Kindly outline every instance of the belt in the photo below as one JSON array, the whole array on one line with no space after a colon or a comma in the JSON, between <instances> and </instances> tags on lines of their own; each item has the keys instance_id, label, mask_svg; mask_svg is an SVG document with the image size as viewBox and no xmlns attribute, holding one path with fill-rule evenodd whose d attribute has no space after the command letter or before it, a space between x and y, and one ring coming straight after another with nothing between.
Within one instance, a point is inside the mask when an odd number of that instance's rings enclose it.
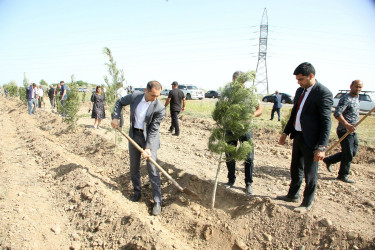
<instances>
[{"instance_id":1,"label":"belt","mask_svg":"<svg viewBox=\"0 0 375 250\"><path fill-rule=\"evenodd\" d=\"M143 129L135 128L133 127L134 132L135 131L142 132L143 134Z\"/></svg>"}]
</instances>

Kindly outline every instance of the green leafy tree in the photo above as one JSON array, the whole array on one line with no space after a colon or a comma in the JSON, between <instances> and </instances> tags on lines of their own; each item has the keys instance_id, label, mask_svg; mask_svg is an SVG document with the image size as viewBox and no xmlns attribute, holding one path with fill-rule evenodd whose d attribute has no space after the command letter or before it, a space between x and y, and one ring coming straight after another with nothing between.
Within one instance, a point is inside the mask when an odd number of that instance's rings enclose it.
<instances>
[{"instance_id":1,"label":"green leafy tree","mask_svg":"<svg viewBox=\"0 0 375 250\"><path fill-rule=\"evenodd\" d=\"M250 131L252 127L252 121L254 112L259 103L256 93L255 87L247 88L245 86L245 82L251 81L252 82L255 77L255 71L251 71L241 74L235 81L227 84L222 91L222 95L216 104L212 116L213 119L216 123L216 128L213 130L209 140L208 146L211 151L219 154L220 156L212 202L212 208L214 205L215 197L218 174L223 157L224 157L225 161L234 160L245 160L247 156L252 150L252 141L247 141L241 142L236 146L229 144L230 141L238 140L243 135ZM226 158L225 154L230 154L232 158Z\"/></svg>"},{"instance_id":2,"label":"green leafy tree","mask_svg":"<svg viewBox=\"0 0 375 250\"><path fill-rule=\"evenodd\" d=\"M20 87L19 90L19 96L21 101L25 104L27 104L26 93L26 88L29 86L29 82L26 76L26 75L25 71L24 74L23 87Z\"/></svg>"},{"instance_id":3,"label":"green leafy tree","mask_svg":"<svg viewBox=\"0 0 375 250\"><path fill-rule=\"evenodd\" d=\"M78 116L77 114L80 108L81 103L79 99L78 85L74 82L74 73L71 77L71 83L68 84L68 89L67 91L68 93L65 106L60 106L61 113L65 113L67 115L63 117L63 121L67 123L70 131L75 132L77 127Z\"/></svg>"},{"instance_id":4,"label":"green leafy tree","mask_svg":"<svg viewBox=\"0 0 375 250\"><path fill-rule=\"evenodd\" d=\"M80 87L86 86L86 87L90 84L81 80L78 81L76 81L76 84Z\"/></svg>"},{"instance_id":5,"label":"green leafy tree","mask_svg":"<svg viewBox=\"0 0 375 250\"><path fill-rule=\"evenodd\" d=\"M108 67L108 72L111 78L111 81L109 80L107 75L104 76L104 80L107 86L106 95L106 102L109 107L111 113L112 115L115 103L115 102L117 98L116 94L117 90L121 85L122 87L122 83L125 79L123 70L119 70L113 57L111 51L108 47L104 47L103 49L103 53L108 56L109 62L104 64Z\"/></svg>"},{"instance_id":6,"label":"green leafy tree","mask_svg":"<svg viewBox=\"0 0 375 250\"><path fill-rule=\"evenodd\" d=\"M82 103L85 103L86 101L86 96L87 94L85 90L82 94Z\"/></svg>"},{"instance_id":7,"label":"green leafy tree","mask_svg":"<svg viewBox=\"0 0 375 250\"><path fill-rule=\"evenodd\" d=\"M43 86L44 89L48 88L48 83L43 79L41 79L39 83L39 84Z\"/></svg>"},{"instance_id":8,"label":"green leafy tree","mask_svg":"<svg viewBox=\"0 0 375 250\"><path fill-rule=\"evenodd\" d=\"M111 78L112 78L111 83L110 81L106 75L104 76L104 80L107 86L107 90L105 94L106 102L112 115L117 97L116 92L117 94L117 90L121 85L122 87L123 82L125 79L123 70L119 70L113 57L111 51L108 47L104 47L103 49L103 53L108 56L109 62L104 64L108 67L108 72ZM118 132L116 130L115 135L115 139L116 151L117 149L117 145L121 142L122 138L118 136Z\"/></svg>"},{"instance_id":9,"label":"green leafy tree","mask_svg":"<svg viewBox=\"0 0 375 250\"><path fill-rule=\"evenodd\" d=\"M18 87L15 81L12 81L7 84L3 85L4 91L6 90L8 91L8 95L11 97L16 97L17 95Z\"/></svg>"},{"instance_id":10,"label":"green leafy tree","mask_svg":"<svg viewBox=\"0 0 375 250\"><path fill-rule=\"evenodd\" d=\"M239 139L244 134L251 130L253 115L255 108L258 104L258 100L255 92L255 88L245 88L243 82L250 81L254 78L255 72L251 71L241 75L233 82L228 83L224 88L221 99L217 102L214 110L212 114L212 117L216 123L216 127L213 131L209 139L209 149L214 152L219 154L226 153L230 153L233 160L245 160L247 155L252 149L251 143L247 142L240 143L238 147L228 144L228 142Z\"/></svg>"}]
</instances>

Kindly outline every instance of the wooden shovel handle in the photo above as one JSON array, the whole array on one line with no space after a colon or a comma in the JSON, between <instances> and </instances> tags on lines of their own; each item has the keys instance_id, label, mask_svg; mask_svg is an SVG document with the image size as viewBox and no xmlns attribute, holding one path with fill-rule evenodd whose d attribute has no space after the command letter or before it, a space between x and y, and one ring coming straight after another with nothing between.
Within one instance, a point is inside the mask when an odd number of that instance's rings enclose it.
<instances>
[{"instance_id":1,"label":"wooden shovel handle","mask_svg":"<svg viewBox=\"0 0 375 250\"><path fill-rule=\"evenodd\" d=\"M148 160L158 168L162 173L163 174L164 174L182 193L184 189L163 169L159 164L150 157L148 157L147 160ZM137 148L141 153L144 153L144 150L129 136L119 129L117 128L118 131L130 141L133 146Z\"/></svg>"},{"instance_id":2,"label":"wooden shovel handle","mask_svg":"<svg viewBox=\"0 0 375 250\"><path fill-rule=\"evenodd\" d=\"M327 149L326 152L326 154L333 149L343 140L352 132L349 131L341 137L339 141L338 141ZM365 116L361 118L362 119L353 126L355 127L359 126L361 122L373 112L375 111L375 107L369 111Z\"/></svg>"}]
</instances>

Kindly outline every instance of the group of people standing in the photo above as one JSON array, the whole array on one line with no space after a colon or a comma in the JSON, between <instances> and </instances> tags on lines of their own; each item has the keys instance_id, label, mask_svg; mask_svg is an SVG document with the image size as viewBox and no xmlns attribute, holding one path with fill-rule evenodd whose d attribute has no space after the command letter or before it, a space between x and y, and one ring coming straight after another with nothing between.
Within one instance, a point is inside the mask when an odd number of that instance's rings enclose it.
<instances>
[{"instance_id":1,"label":"group of people standing","mask_svg":"<svg viewBox=\"0 0 375 250\"><path fill-rule=\"evenodd\" d=\"M352 183L347 177L349 173L350 163L356 152L358 144L354 124L358 121L359 111L358 95L363 85L359 80L353 81L350 93L341 99L334 115L339 121L337 133L340 137L344 131L349 131L353 134L341 143L343 152L326 158L325 151L328 144L331 126L331 108L333 101L331 91L315 79L315 69L312 64L306 62L301 64L295 69L294 74L300 87L297 89L291 114L283 133L279 140L279 145L284 145L288 136L293 140L292 156L290 172L291 181L288 193L284 196L279 196L275 198L288 202L298 202L301 185L304 177L306 185L304 190L302 203L295 210L301 212L311 210L317 185L318 164L321 159L325 162L329 171L334 162L341 161L341 165L338 179L345 182ZM180 132L177 118L179 112L185 110L185 97L177 90L178 82L172 82L172 89L164 106L158 99L162 88L160 83L156 81L149 81L144 93L139 91L123 96L116 103L111 124L116 130L120 125L120 116L125 106L130 106L130 123L129 136L144 150L142 154L129 142L130 164L130 173L134 192L130 200L137 203L141 198L140 163L140 157L157 159L157 151L160 146L159 135L160 124L165 116L165 109L170 103L172 122L169 130L179 136ZM151 162L147 161L147 169L152 188L152 194L154 202L152 210L152 215L158 215L161 211L162 198L160 184L160 175L158 170ZM245 160L245 192L249 195L253 194L252 185L252 177L254 165L254 149ZM227 160L228 180L224 187L231 188L235 185L235 161ZM250 140L252 136L252 130L247 133L237 140L229 143L235 145L240 141ZM260 116L264 109L258 104L254 113L254 117ZM233 82L242 73L236 71L233 76ZM226 159L231 159L229 154Z\"/></svg>"},{"instance_id":2,"label":"group of people standing","mask_svg":"<svg viewBox=\"0 0 375 250\"><path fill-rule=\"evenodd\" d=\"M337 162L341 162L339 173L337 179L347 183L355 183L348 178L351 162L357 151L358 143L355 126L359 119L359 101L358 96L363 86L362 81L358 80L353 81L350 86L350 92L341 98L334 114L339 123L337 130L338 137L342 137L349 130L350 134L341 142L342 152L326 157L325 152L328 144L331 127L331 109L333 101L332 92L315 78L315 69L312 64L306 62L299 65L294 72L297 82L300 86L296 91L293 107L289 119L279 140L279 145L284 145L288 136L293 140L292 157L290 168L291 183L287 194L275 198L288 202L299 202L300 198L299 194L303 179L305 178L305 187L302 202L295 210L301 212L308 211L312 207L317 186L319 160L322 160L331 173L331 165ZM126 106L130 106L130 123L129 136L145 151L141 152L129 141L130 167L130 173L134 191L130 201L136 202L141 199L141 190L140 167L141 157L157 160L157 151L160 146L160 137L159 133L160 125L166 114L165 109L170 104L171 124L169 131L175 136L180 136L180 128L178 120L178 114L185 109L186 100L182 91L178 89L178 83L174 81L166 101L163 105L158 99L163 86L157 81L149 81L144 92L138 91L128 93L119 89L117 93L118 99L114 108L111 125L114 129L123 128L123 112ZM147 170L151 184L154 203L152 211L153 216L161 213L162 200L160 174L158 170L151 162L147 161ZM105 118L105 111L104 106L105 98L101 86L97 86L91 97L92 107L92 118L95 119L94 128L100 128L101 120ZM245 160L245 193L249 195L253 194L254 147ZM231 189L234 185L236 178L236 163L228 153L227 158L228 181L224 186ZM32 106L38 97L37 87L34 83L28 87L26 92L29 108L29 114L34 113L36 105ZM280 120L281 95L276 92L274 105L271 120L274 112L278 112L278 120ZM248 132L236 140L227 143L235 145L239 142L250 141L253 137L252 130ZM59 100L63 106L66 99L66 86L61 80ZM259 102L255 109L253 116L258 118L264 111ZM232 77L234 83L243 72L237 70ZM56 98L56 91L51 91L50 97Z\"/></svg>"},{"instance_id":3,"label":"group of people standing","mask_svg":"<svg viewBox=\"0 0 375 250\"><path fill-rule=\"evenodd\" d=\"M26 88L26 97L28 104L28 113L29 115L38 113L37 112L38 108L42 108L42 105L45 109L45 103L43 98L44 96L44 90L41 84L39 87L36 83L32 83L31 85Z\"/></svg>"},{"instance_id":4,"label":"group of people standing","mask_svg":"<svg viewBox=\"0 0 375 250\"><path fill-rule=\"evenodd\" d=\"M28 105L28 113L29 115L34 114L36 114L38 108L42 108L42 105L45 109L44 93L44 89L43 89L42 85L38 85L35 83L33 83L27 87L26 88L26 98ZM67 87L64 82L65 81L60 81L60 82L57 86L57 88L55 88L51 85L50 84L50 88L47 93L50 101L51 107L51 109L55 109L58 100L63 106L65 106L65 102L67 98Z\"/></svg>"},{"instance_id":5,"label":"group of people standing","mask_svg":"<svg viewBox=\"0 0 375 250\"><path fill-rule=\"evenodd\" d=\"M7 89L4 89L4 94L3 94L0 86L0 95L2 95L2 97L5 93L5 97L8 98L8 95L9 93ZM17 92L17 94L18 94L18 93Z\"/></svg>"}]
</instances>

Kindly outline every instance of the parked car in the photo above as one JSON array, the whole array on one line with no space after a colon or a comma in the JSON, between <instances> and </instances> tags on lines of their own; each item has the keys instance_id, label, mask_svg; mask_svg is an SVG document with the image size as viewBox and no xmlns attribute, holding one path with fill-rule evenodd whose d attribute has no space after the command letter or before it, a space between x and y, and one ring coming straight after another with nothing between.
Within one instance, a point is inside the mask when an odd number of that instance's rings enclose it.
<instances>
[{"instance_id":1,"label":"parked car","mask_svg":"<svg viewBox=\"0 0 375 250\"><path fill-rule=\"evenodd\" d=\"M279 93L282 95L282 98L281 102L285 104L286 103L293 104L294 97L288 94L284 93ZM274 102L275 94L271 94L273 95L264 96L262 99L263 102L272 102L272 103Z\"/></svg>"},{"instance_id":2,"label":"parked car","mask_svg":"<svg viewBox=\"0 0 375 250\"><path fill-rule=\"evenodd\" d=\"M359 94L360 110L365 111L369 111L373 108L375 107L375 91L363 91ZM333 107L336 108L341 97L345 94L350 92L350 90L339 90L339 91L338 95L337 93L333 100Z\"/></svg>"},{"instance_id":3,"label":"parked car","mask_svg":"<svg viewBox=\"0 0 375 250\"><path fill-rule=\"evenodd\" d=\"M145 92L145 88L134 88L134 91L138 91Z\"/></svg>"},{"instance_id":4,"label":"parked car","mask_svg":"<svg viewBox=\"0 0 375 250\"><path fill-rule=\"evenodd\" d=\"M82 87L77 89L79 90L77 91L82 92L89 92L90 90L88 88Z\"/></svg>"},{"instance_id":5,"label":"parked car","mask_svg":"<svg viewBox=\"0 0 375 250\"><path fill-rule=\"evenodd\" d=\"M179 86L178 84L178 89L182 90L184 94L186 99L188 100L193 99L200 99L200 100L204 98L204 92L196 87L196 86L188 84L180 84Z\"/></svg>"},{"instance_id":6,"label":"parked car","mask_svg":"<svg viewBox=\"0 0 375 250\"><path fill-rule=\"evenodd\" d=\"M160 95L164 95L168 96L170 91L172 90L167 89L163 89L160 94Z\"/></svg>"},{"instance_id":7,"label":"parked car","mask_svg":"<svg viewBox=\"0 0 375 250\"><path fill-rule=\"evenodd\" d=\"M221 92L219 91L211 90L205 93L205 98L220 98L221 96Z\"/></svg>"}]
</instances>

